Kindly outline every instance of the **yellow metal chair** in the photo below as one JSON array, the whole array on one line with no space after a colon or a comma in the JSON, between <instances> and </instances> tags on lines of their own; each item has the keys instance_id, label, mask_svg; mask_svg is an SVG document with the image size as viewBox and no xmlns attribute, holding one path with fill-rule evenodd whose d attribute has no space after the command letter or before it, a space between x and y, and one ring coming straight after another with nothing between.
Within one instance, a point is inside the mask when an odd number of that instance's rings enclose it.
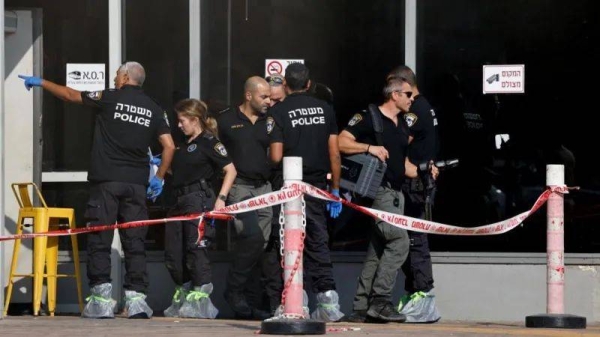
<instances>
[{"instance_id":1,"label":"yellow metal chair","mask_svg":"<svg viewBox=\"0 0 600 337\"><path fill-rule=\"evenodd\" d=\"M58 237L52 237L42 236L33 238L33 250L33 274L15 274L21 239L15 239L6 298L4 308L4 315L7 314L13 287L13 277L33 277L33 315L39 315L41 305L43 281L45 277L47 281L48 309L50 316L54 316L56 304L57 277L74 277L76 280L79 309L83 311L83 302L81 288L80 266L77 239L76 235L71 235L75 275L57 274L58 246ZM40 191L35 183L29 182L12 184L12 189L20 207L17 224L17 234L22 234L24 225L23 220L30 217L33 221L33 232L38 233L59 229L58 219L67 219L69 228L76 229L74 208L56 208L48 207ZM34 207L29 191L31 185L37 195L42 206ZM46 266L46 273L43 272Z\"/></svg>"}]
</instances>

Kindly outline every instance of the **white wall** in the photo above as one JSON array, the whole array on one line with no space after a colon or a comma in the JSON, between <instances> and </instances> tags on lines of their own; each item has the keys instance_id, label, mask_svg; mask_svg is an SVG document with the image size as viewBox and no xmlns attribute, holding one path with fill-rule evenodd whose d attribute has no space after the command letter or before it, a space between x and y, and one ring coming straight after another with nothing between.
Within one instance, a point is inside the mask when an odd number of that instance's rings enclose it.
<instances>
[{"instance_id":1,"label":"white wall","mask_svg":"<svg viewBox=\"0 0 600 337\"><path fill-rule=\"evenodd\" d=\"M22 80L17 77L18 74L33 74L33 47L32 15L30 11L17 11L18 19L18 28L16 33L5 34L5 70L6 70L4 99L5 127L2 133L5 146L4 160L5 164L4 180L5 210L5 234L14 234L16 230L16 224L19 208L11 189L11 184L15 182L26 182L33 181L33 139L33 99L32 92L25 90ZM31 273L31 263L32 257L31 240L27 240L22 243L17 273ZM14 280L18 283L14 289L11 303L20 302L31 302L31 281L21 282ZM4 266L5 282L8 282L8 276L14 241L7 241L4 245L4 255L6 260Z\"/></svg>"}]
</instances>

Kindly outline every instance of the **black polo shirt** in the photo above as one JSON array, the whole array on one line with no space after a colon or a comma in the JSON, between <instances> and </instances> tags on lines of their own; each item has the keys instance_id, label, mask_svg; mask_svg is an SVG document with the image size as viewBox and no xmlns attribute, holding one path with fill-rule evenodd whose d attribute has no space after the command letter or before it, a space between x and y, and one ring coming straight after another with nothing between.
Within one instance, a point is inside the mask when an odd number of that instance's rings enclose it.
<instances>
[{"instance_id":1,"label":"black polo shirt","mask_svg":"<svg viewBox=\"0 0 600 337\"><path fill-rule=\"evenodd\" d=\"M405 177L405 160L408 148L408 127L400 114L398 117L398 126L392 120L387 117L378 109L382 119L383 125L382 141L389 154L389 158L386 162L387 168L382 184L388 181L393 189L400 190ZM345 129L355 137L357 142L369 144L373 145L377 145L371 114L364 111L361 113L355 114L351 119Z\"/></svg>"},{"instance_id":2,"label":"black polo shirt","mask_svg":"<svg viewBox=\"0 0 600 337\"><path fill-rule=\"evenodd\" d=\"M324 101L316 98L306 93L295 93L286 97L284 101L279 103L270 109L267 121L267 129L271 143L283 142L283 156L298 156L303 158L303 177L306 182L324 182L330 169L328 142L330 135L338 135L335 113L332 107Z\"/></svg>"},{"instance_id":3,"label":"black polo shirt","mask_svg":"<svg viewBox=\"0 0 600 337\"><path fill-rule=\"evenodd\" d=\"M414 164L418 165L425 162L436 159L438 151L438 139L437 120L434 110L425 97L418 95L412 104L409 112L403 115L404 119L408 125L410 133L413 138L412 142L410 143L408 155L410 161Z\"/></svg>"},{"instance_id":4,"label":"black polo shirt","mask_svg":"<svg viewBox=\"0 0 600 337\"><path fill-rule=\"evenodd\" d=\"M112 89L102 91L90 92L85 91L80 94L84 104L95 107L100 108L96 117L91 156L91 163L88 175L88 182L123 182L148 185L149 165L148 148L159 135L170 133L164 110L151 98L144 93L141 87L127 85L118 90Z\"/></svg>"},{"instance_id":5,"label":"black polo shirt","mask_svg":"<svg viewBox=\"0 0 600 337\"><path fill-rule=\"evenodd\" d=\"M238 177L245 179L266 181L270 175L270 162L267 153L269 142L266 125L266 114L260 114L254 125L248 118L237 106L222 113L217 117L219 134L219 138L225 146L236 168Z\"/></svg>"},{"instance_id":6,"label":"black polo shirt","mask_svg":"<svg viewBox=\"0 0 600 337\"><path fill-rule=\"evenodd\" d=\"M172 184L174 188L177 188L199 182L202 178L209 182L216 170L221 170L226 166L232 162L224 145L213 135L210 132L205 131L190 142L185 142L178 145L175 152L171 167L173 175L173 179Z\"/></svg>"}]
</instances>

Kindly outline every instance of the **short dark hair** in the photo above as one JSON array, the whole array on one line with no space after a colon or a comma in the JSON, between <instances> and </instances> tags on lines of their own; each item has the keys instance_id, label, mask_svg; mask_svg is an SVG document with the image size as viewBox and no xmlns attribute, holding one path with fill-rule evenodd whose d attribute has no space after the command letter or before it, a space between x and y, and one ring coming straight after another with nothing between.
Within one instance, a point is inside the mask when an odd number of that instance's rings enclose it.
<instances>
[{"instance_id":1,"label":"short dark hair","mask_svg":"<svg viewBox=\"0 0 600 337\"><path fill-rule=\"evenodd\" d=\"M297 91L301 90L306 89L308 84L309 79L309 70L304 64L300 63L292 63L288 65L285 71L285 77L286 83L288 87L291 91Z\"/></svg>"},{"instance_id":2,"label":"short dark hair","mask_svg":"<svg viewBox=\"0 0 600 337\"><path fill-rule=\"evenodd\" d=\"M399 77L404 79L411 87L415 87L417 85L416 76L412 69L406 65L402 65L395 68L387 75L387 79L391 78L392 77Z\"/></svg>"}]
</instances>

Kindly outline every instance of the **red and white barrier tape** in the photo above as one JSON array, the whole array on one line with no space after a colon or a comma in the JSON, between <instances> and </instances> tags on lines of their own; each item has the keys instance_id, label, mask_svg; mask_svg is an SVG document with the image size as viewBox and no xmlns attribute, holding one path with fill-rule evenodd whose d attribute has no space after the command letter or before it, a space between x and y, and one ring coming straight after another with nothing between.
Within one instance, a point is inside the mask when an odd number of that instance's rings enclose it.
<instances>
[{"instance_id":1,"label":"red and white barrier tape","mask_svg":"<svg viewBox=\"0 0 600 337\"><path fill-rule=\"evenodd\" d=\"M72 229L58 230L36 233L29 233L0 236L0 242L4 241L20 239L29 239L42 236L53 237L83 234L93 232L118 229L123 229L154 225L177 221L182 221L199 220L199 231L203 234L203 218L211 218L225 220L231 219L232 215L246 212L287 202L301 196L303 192L287 189L283 189L279 191L272 192L243 201L226 207L217 211L212 211L198 214L194 214L158 219L133 221L124 223L108 225L101 225Z\"/></svg>"},{"instance_id":2,"label":"red and white barrier tape","mask_svg":"<svg viewBox=\"0 0 600 337\"><path fill-rule=\"evenodd\" d=\"M443 224L436 222L405 216L357 205L347 201L345 199L336 197L327 192L323 191L303 182L292 184L290 187L304 192L314 197L325 200L332 201L340 201L345 205L375 218L385 221L394 226L404 229L419 232L432 234L472 236L491 235L496 235L505 233L513 229L521 223L531 214L541 207L548 199L551 193L568 193L568 188L565 186L553 186L544 191L538 198L531 209L505 220L487 225L468 228Z\"/></svg>"},{"instance_id":3,"label":"red and white barrier tape","mask_svg":"<svg viewBox=\"0 0 600 337\"><path fill-rule=\"evenodd\" d=\"M552 186L542 193L530 210L505 220L491 224L477 227L467 228L443 224L378 210L357 205L345 200L336 197L307 183L300 182L290 184L289 187L252 198L225 207L219 210L196 214L158 219L134 221L120 224L91 226L90 227L13 235L0 236L0 241L5 241L19 239L28 239L43 236L52 236L50 237L73 235L99 231L131 228L154 225L177 221L199 220L201 227L203 218L211 218L224 220L231 219L233 215L251 211L284 203L296 199L304 193L323 200L332 201L340 201L345 205L373 217L387 222L394 226L408 230L432 234L473 236L478 235L495 235L505 233L513 229L544 204L551 193L568 193L568 186Z\"/></svg>"}]
</instances>

